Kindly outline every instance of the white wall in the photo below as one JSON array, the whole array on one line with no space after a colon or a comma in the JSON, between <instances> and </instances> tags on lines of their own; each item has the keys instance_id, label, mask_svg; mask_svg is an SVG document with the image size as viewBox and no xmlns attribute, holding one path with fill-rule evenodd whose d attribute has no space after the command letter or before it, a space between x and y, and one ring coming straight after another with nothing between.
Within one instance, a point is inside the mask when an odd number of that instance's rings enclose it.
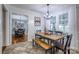
<instances>
[{"instance_id":1,"label":"white wall","mask_svg":"<svg viewBox=\"0 0 79 59\"><path fill-rule=\"evenodd\" d=\"M0 5L0 53L2 53L2 5Z\"/></svg>"},{"instance_id":2,"label":"white wall","mask_svg":"<svg viewBox=\"0 0 79 59\"><path fill-rule=\"evenodd\" d=\"M76 14L77 12L76 16L77 14L77 36L78 40L77 38L78 42L77 40L78 44L78 50L79 48L79 5L76 6L76 12L77 10Z\"/></svg>"},{"instance_id":3,"label":"white wall","mask_svg":"<svg viewBox=\"0 0 79 59\"><path fill-rule=\"evenodd\" d=\"M43 16L42 14L35 12L27 10L24 10L19 8L13 7L9 5L5 5L5 6L8 11L7 18L8 16L7 21L7 25L6 23L7 31L6 29L7 34L6 32L7 37L6 41L7 40L6 42L8 43L5 45L10 45L12 42L12 35L11 37L12 31L11 32L12 27L11 29L12 25L11 24L12 20L10 19L12 19L10 15L13 13L21 14L24 15L28 16L28 41L29 41L33 40L31 39L34 38L35 34L34 36L35 32L34 23L34 17L37 16L41 17L41 27L43 32L44 28L43 30L44 26L43 28L44 23L43 25L44 22L43 19L42 15ZM9 22L10 22L10 23L9 24ZM9 27L9 25L10 25L10 26ZM9 29L10 29L10 30L9 31Z\"/></svg>"},{"instance_id":4,"label":"white wall","mask_svg":"<svg viewBox=\"0 0 79 59\"><path fill-rule=\"evenodd\" d=\"M54 17L55 15L56 17L56 30L59 30L59 15L63 14L64 13L68 13L68 19L69 17L68 22L69 22L68 25L69 31L68 29L69 34L72 33L73 34L73 38L71 44L71 48L79 49L78 48L77 35L77 27L76 23L77 25L76 14L76 7L77 6L73 5L68 7L63 7L62 9L58 10L58 9L52 13Z\"/></svg>"}]
</instances>

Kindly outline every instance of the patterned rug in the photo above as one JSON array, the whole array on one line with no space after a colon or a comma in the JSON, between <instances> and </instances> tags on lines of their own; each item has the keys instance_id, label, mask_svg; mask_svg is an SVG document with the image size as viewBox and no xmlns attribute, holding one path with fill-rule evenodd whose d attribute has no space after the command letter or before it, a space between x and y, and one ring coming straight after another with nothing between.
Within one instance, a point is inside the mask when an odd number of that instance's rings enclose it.
<instances>
[{"instance_id":1,"label":"patterned rug","mask_svg":"<svg viewBox=\"0 0 79 59\"><path fill-rule=\"evenodd\" d=\"M45 52L42 48L34 47L32 46L32 42L23 42L21 43L20 43L8 46L4 51L3 54L45 54Z\"/></svg>"},{"instance_id":2,"label":"patterned rug","mask_svg":"<svg viewBox=\"0 0 79 59\"><path fill-rule=\"evenodd\" d=\"M35 47L37 46L33 47L32 44L32 42L28 41L26 42L24 42L12 45L9 46L4 50L3 54L45 54L45 50L40 47ZM64 54L60 51L55 54ZM76 52L71 52L71 54L76 54ZM49 55L49 52L48 53Z\"/></svg>"}]
</instances>

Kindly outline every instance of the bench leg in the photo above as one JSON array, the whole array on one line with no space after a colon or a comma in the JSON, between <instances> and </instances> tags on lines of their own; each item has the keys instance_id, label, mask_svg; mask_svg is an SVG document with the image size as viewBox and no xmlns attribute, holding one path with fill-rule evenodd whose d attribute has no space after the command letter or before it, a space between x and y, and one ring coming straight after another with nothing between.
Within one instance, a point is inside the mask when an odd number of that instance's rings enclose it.
<instances>
[{"instance_id":1,"label":"bench leg","mask_svg":"<svg viewBox=\"0 0 79 59\"><path fill-rule=\"evenodd\" d=\"M33 48L34 46L38 46L33 39L32 44Z\"/></svg>"},{"instance_id":2,"label":"bench leg","mask_svg":"<svg viewBox=\"0 0 79 59\"><path fill-rule=\"evenodd\" d=\"M51 55L53 51L52 52L52 48L50 49L51 51Z\"/></svg>"},{"instance_id":3,"label":"bench leg","mask_svg":"<svg viewBox=\"0 0 79 59\"><path fill-rule=\"evenodd\" d=\"M45 54L47 54L47 50L45 50Z\"/></svg>"},{"instance_id":4,"label":"bench leg","mask_svg":"<svg viewBox=\"0 0 79 59\"><path fill-rule=\"evenodd\" d=\"M34 40L32 40L32 46L34 46Z\"/></svg>"}]
</instances>

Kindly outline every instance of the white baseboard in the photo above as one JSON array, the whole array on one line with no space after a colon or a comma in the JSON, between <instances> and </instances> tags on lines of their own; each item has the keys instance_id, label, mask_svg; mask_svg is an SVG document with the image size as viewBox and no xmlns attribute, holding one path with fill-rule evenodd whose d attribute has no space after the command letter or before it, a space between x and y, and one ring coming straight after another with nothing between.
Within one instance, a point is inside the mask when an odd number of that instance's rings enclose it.
<instances>
[{"instance_id":1,"label":"white baseboard","mask_svg":"<svg viewBox=\"0 0 79 59\"><path fill-rule=\"evenodd\" d=\"M70 50L74 51L78 53L79 53L79 49L74 48L70 48Z\"/></svg>"}]
</instances>

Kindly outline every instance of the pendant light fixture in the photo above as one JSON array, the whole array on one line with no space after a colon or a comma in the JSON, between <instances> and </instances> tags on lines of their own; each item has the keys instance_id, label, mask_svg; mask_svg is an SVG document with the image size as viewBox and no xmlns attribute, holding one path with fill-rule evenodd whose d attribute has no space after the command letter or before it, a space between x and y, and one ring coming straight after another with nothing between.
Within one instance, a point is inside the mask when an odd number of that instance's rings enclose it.
<instances>
[{"instance_id":1,"label":"pendant light fixture","mask_svg":"<svg viewBox=\"0 0 79 59\"><path fill-rule=\"evenodd\" d=\"M50 7L49 9L50 4L46 4L47 8L47 11L44 17L45 19L49 19L53 16L50 15L50 9L49 11Z\"/></svg>"}]
</instances>

